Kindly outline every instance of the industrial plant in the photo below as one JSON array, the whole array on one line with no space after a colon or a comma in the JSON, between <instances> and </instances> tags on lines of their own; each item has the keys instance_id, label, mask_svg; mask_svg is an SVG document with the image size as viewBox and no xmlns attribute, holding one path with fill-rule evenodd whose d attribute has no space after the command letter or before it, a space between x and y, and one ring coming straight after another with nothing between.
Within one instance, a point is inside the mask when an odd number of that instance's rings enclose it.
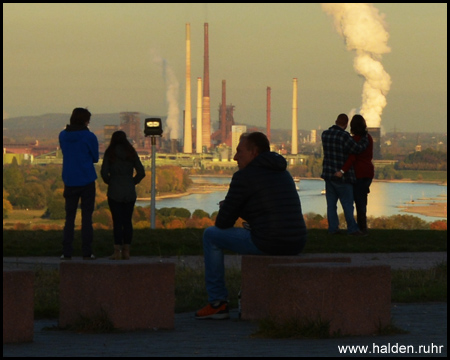
<instances>
[{"instance_id":1,"label":"industrial plant","mask_svg":"<svg viewBox=\"0 0 450 360\"><path fill-rule=\"evenodd\" d=\"M235 167L236 163L232 160L240 136L243 132L259 130L265 132L271 142L271 92L271 88L267 86L267 116L265 129L249 128L245 125L236 123L234 116L235 106L231 103L227 103L226 79L222 79L222 89L221 100L218 104L218 113L217 121L213 123L211 108L215 109L216 105L211 105L210 93L209 46L208 23L204 23L204 49L203 78L197 77L197 101L196 118L192 117L191 96L191 53L190 24L186 23L186 60L185 103L182 122L183 126L182 136L178 138L173 138L171 133L162 135L162 137L157 139L156 148L158 160L169 159L176 159L178 163L190 164L208 161L220 162L220 167ZM125 131L133 144L144 161L151 153L150 140L143 135L143 120L138 112L122 112L120 116L120 125L104 125L104 143L108 145L112 133L119 129ZM273 144L273 150L278 151L287 157L290 164L302 163L304 160L302 156L298 154L298 137L297 78L293 78L292 121L292 132L291 141L286 144ZM315 129L309 138L311 142L316 140ZM163 123L167 118L162 117Z\"/></svg>"},{"instance_id":2,"label":"industrial plant","mask_svg":"<svg viewBox=\"0 0 450 360\"><path fill-rule=\"evenodd\" d=\"M173 126L173 119L169 120L169 115L161 117L162 122L166 127L161 137L157 137L155 146L156 154L156 160L161 164L173 164L178 166L212 168L236 168L236 163L233 159L240 135L245 132L252 131L261 131L265 133L271 142L272 150L278 152L286 157L289 165L303 164L307 159L309 155L299 153L299 139L301 144L307 143L321 152L321 148L317 141L320 136L321 129L315 129L305 136L304 130L300 140L298 126L298 78L292 78L292 112L291 135L290 140L285 139L274 139L271 121L271 87L267 85L266 112L266 128L248 127L235 120L235 107L231 102L227 102L226 78L222 80L221 100L211 104L210 90L209 44L208 23L204 23L204 33L203 78L197 77L197 93L196 114L194 118L191 101L191 53L190 24L186 23L186 56L185 101L182 117L182 132L172 130L168 123ZM103 126L103 142L100 136L100 153L108 146L113 132L121 129L127 134L129 141L133 144L144 163L151 158L152 147L150 138L144 135L144 123L145 119L140 112L126 112L119 113L119 124L109 124ZM381 159L380 138L380 127L370 127L369 131L374 140L374 160ZM217 120L212 119L217 113ZM177 124L181 119L174 119ZM210 110L216 108L218 113ZM177 108L177 118L179 112Z\"/></svg>"}]
</instances>

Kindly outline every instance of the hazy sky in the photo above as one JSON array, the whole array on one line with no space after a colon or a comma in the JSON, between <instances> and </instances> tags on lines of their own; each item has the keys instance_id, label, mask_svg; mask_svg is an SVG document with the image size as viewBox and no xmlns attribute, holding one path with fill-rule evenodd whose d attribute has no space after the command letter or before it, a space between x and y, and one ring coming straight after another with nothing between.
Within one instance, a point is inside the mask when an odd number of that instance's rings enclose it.
<instances>
[{"instance_id":1,"label":"hazy sky","mask_svg":"<svg viewBox=\"0 0 450 360\"><path fill-rule=\"evenodd\" d=\"M292 116L292 78L298 78L298 128L310 130L330 127L339 113L361 108L365 77L357 74L353 66L356 52L348 49L343 38L335 29L332 17L323 10L320 4L168 4L3 4L3 118L50 113L70 113L75 106L88 107L93 114L136 111L152 115L167 116L169 104L166 95L168 89L175 91L179 83L177 102L181 115L185 105L186 61L186 22L191 26L191 75L192 117L196 116L197 92L197 77L203 77L203 31L205 22L209 23L209 44L211 119L218 122L222 80L226 80L226 100L235 106L234 115L235 122L266 126L266 88L271 87L271 115L273 128L290 128ZM389 52L383 53L378 59L391 81L381 119L382 131L447 132L447 4L373 4L386 24Z\"/></svg>"}]
</instances>

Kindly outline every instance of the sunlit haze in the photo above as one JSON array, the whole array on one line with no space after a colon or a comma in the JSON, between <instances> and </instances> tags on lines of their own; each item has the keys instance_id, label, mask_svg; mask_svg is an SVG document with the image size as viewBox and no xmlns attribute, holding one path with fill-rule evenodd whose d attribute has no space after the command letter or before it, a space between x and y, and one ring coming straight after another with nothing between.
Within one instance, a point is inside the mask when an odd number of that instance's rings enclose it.
<instances>
[{"instance_id":1,"label":"sunlit haze","mask_svg":"<svg viewBox=\"0 0 450 360\"><path fill-rule=\"evenodd\" d=\"M298 129L324 129L332 125L338 114L360 112L381 124L382 131L447 132L447 4L374 4L367 8L338 9L321 4L283 3L258 4L238 3L150 4L7 4L3 3L3 118L54 113L69 113L77 106L88 107L92 114L132 111L161 116L168 116L169 102L174 101L179 111L180 123L185 104L186 64L186 23L190 23L192 108L195 119L197 96L197 77L203 77L204 23L208 23L211 120L217 123L222 95L222 80L226 80L226 102L235 106L234 123L266 126L266 88L271 87L271 119L273 128L290 129L292 116L293 78L298 78ZM367 103L377 103L374 115ZM375 44L375 31L380 37ZM374 26L365 26L373 20Z\"/></svg>"}]
</instances>

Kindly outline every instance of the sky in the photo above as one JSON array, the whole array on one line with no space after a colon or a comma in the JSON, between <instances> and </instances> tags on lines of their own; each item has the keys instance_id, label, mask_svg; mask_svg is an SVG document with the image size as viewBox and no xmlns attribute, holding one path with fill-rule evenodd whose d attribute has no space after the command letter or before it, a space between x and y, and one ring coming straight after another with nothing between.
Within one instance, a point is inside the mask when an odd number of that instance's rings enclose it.
<instances>
[{"instance_id":1,"label":"sky","mask_svg":"<svg viewBox=\"0 0 450 360\"><path fill-rule=\"evenodd\" d=\"M367 119L371 110L364 107L370 93L376 93L382 102L376 106L379 119L368 126L381 126L382 132L402 131L447 133L447 4L422 4L376 3L345 10L338 29L334 22L342 13L342 9L328 9L318 3L274 3L252 4L245 3L83 4L3 4L3 119L51 113L70 113L74 107L88 107L95 120L95 113L115 113L125 111L135 111L150 115L167 116L170 107L176 106L178 113L177 123L181 125L186 93L186 23L190 23L191 78L191 98L192 118L196 117L197 95L197 77L203 77L204 38L204 24L208 22L211 120L217 123L222 95L222 80L226 80L226 102L235 106L234 119L236 124L266 125L267 86L271 88L271 126L275 129L290 129L292 124L293 79L298 78L298 130L326 129L333 124L339 113L362 113ZM375 67L361 70L356 67L357 58L369 60ZM357 19L368 9L369 18Z\"/></svg>"}]
</instances>

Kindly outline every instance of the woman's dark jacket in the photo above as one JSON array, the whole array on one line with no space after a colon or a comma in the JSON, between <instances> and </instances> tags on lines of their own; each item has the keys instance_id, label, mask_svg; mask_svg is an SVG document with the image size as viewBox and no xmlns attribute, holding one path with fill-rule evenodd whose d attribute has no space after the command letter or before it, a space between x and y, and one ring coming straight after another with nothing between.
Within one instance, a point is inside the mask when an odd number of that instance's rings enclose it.
<instances>
[{"instance_id":1,"label":"woman's dark jacket","mask_svg":"<svg viewBox=\"0 0 450 360\"><path fill-rule=\"evenodd\" d=\"M115 158L112 162L109 157L104 157L101 169L101 177L108 186L107 197L117 202L134 202L136 199L136 194L135 185L139 183L145 176L145 170L138 156L137 155L131 160L127 158L126 153L122 146L118 145L115 149ZM136 174L133 177L134 169L136 170Z\"/></svg>"},{"instance_id":2,"label":"woman's dark jacket","mask_svg":"<svg viewBox=\"0 0 450 360\"><path fill-rule=\"evenodd\" d=\"M302 251L306 242L307 231L302 212L300 199L291 174L286 170L287 163L284 157L274 152L264 152L258 156L243 169L239 170L233 175L227 195L220 208L215 224L219 228L229 228L234 226L236 220L240 217L250 224L252 240L261 251L273 255L296 255Z\"/></svg>"}]
</instances>

